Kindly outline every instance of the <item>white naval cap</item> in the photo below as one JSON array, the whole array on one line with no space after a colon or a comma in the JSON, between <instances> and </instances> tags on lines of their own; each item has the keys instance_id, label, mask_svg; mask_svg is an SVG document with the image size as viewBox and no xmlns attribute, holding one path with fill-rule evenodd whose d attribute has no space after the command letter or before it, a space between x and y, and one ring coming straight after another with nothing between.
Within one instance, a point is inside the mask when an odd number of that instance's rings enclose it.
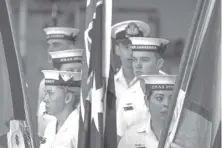
<instances>
[{"instance_id":1,"label":"white naval cap","mask_svg":"<svg viewBox=\"0 0 222 148\"><path fill-rule=\"evenodd\" d=\"M57 51L49 52L49 54L54 62L57 63L81 63L82 61L82 59L83 49L69 49L71 50L67 50Z\"/></svg>"},{"instance_id":2,"label":"white naval cap","mask_svg":"<svg viewBox=\"0 0 222 148\"><path fill-rule=\"evenodd\" d=\"M175 75L141 75L139 79L142 79L144 84L145 84L146 90L173 90L176 80L177 76Z\"/></svg>"},{"instance_id":3,"label":"white naval cap","mask_svg":"<svg viewBox=\"0 0 222 148\"><path fill-rule=\"evenodd\" d=\"M72 87L80 87L81 83L81 73L79 72L60 71L52 70L42 70L43 75L44 73L45 85L65 86Z\"/></svg>"},{"instance_id":4,"label":"white naval cap","mask_svg":"<svg viewBox=\"0 0 222 148\"><path fill-rule=\"evenodd\" d=\"M164 52L166 46L169 42L169 40L164 39L160 38L156 38L142 37L130 37L129 39L131 40L132 46L132 51L149 51L149 52L151 51Z\"/></svg>"},{"instance_id":5,"label":"white naval cap","mask_svg":"<svg viewBox=\"0 0 222 148\"><path fill-rule=\"evenodd\" d=\"M119 39L123 39L133 36L141 37L145 37L149 36L150 32L150 28L148 24L142 21L136 20L127 20L129 21L124 21L116 24L112 26L112 30L111 32L112 38L117 40Z\"/></svg>"},{"instance_id":6,"label":"white naval cap","mask_svg":"<svg viewBox=\"0 0 222 148\"><path fill-rule=\"evenodd\" d=\"M60 39L75 40L76 37L79 32L79 29L66 27L47 27L49 28L45 28L44 31L46 35L46 39L48 40L53 39Z\"/></svg>"}]
</instances>

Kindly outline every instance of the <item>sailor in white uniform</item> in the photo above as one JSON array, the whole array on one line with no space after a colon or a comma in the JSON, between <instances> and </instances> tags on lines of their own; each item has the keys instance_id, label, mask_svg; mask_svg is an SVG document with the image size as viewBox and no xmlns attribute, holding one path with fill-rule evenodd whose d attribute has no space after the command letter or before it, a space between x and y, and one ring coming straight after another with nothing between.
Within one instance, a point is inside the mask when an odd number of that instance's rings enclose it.
<instances>
[{"instance_id":1,"label":"sailor in white uniform","mask_svg":"<svg viewBox=\"0 0 222 148\"><path fill-rule=\"evenodd\" d=\"M66 50L75 49L75 41L77 36L79 32L79 29L66 27L47 27L49 28L45 28L44 31L46 36L46 40L48 45L47 50L47 52L61 51ZM41 100L44 98L44 82L45 81L41 80L39 87L38 99ZM48 62L52 64L52 58L49 54L48 58ZM39 102L41 102L40 100ZM39 106L39 103L38 104Z\"/></svg>"},{"instance_id":2,"label":"sailor in white uniform","mask_svg":"<svg viewBox=\"0 0 222 148\"><path fill-rule=\"evenodd\" d=\"M150 29L149 25L141 21L135 20L130 20L128 21L124 21L116 24L112 26L112 38L114 39L115 45L114 50L115 48L115 53L120 57L121 63L122 66L118 72L115 76L115 88L117 99L117 109L118 107L118 102L122 95L125 95L125 91L129 88L130 83L134 78L132 63L132 51L130 47L131 45L131 41L130 43L129 37L135 36L140 37L149 36L150 30Z\"/></svg>"},{"instance_id":3,"label":"sailor in white uniform","mask_svg":"<svg viewBox=\"0 0 222 148\"><path fill-rule=\"evenodd\" d=\"M46 39L48 46L47 50L48 52L61 51L66 50L75 49L75 41L77 34L78 36L79 30L75 28L61 27L47 27L49 28L45 28L44 31L46 35ZM38 95L39 100L42 100L44 96L44 83L42 79L39 86L39 91ZM48 62L52 64L52 59L50 55L48 57Z\"/></svg>"},{"instance_id":4,"label":"sailor in white uniform","mask_svg":"<svg viewBox=\"0 0 222 148\"><path fill-rule=\"evenodd\" d=\"M149 110L146 120L143 121L133 126L126 132L122 138L119 143L118 148L157 148L161 134L162 129L164 124L165 117L167 116L169 104L173 93L174 83L175 85L176 76L174 75L146 75L139 78L145 80L145 85L141 86L146 95L145 99L145 103L147 107Z\"/></svg>"},{"instance_id":5,"label":"sailor in white uniform","mask_svg":"<svg viewBox=\"0 0 222 148\"><path fill-rule=\"evenodd\" d=\"M112 38L114 39L115 45L114 49L116 54L120 57L121 63L121 67L117 74L115 76L115 91L117 99L116 103L117 117L117 128L118 140L121 135L122 137L122 127L122 120L118 118L122 116L118 114L121 107L122 107L119 102L124 98L125 98L126 92L128 90L131 83L134 78L132 58L131 42L128 37L140 37L149 36L150 30L150 29L149 25L141 21L135 20L128 20L130 21L125 21L118 23L113 26L112 27Z\"/></svg>"},{"instance_id":6,"label":"sailor in white uniform","mask_svg":"<svg viewBox=\"0 0 222 148\"><path fill-rule=\"evenodd\" d=\"M140 86L140 81L136 78L142 74L149 75L156 74L163 74L159 72L163 64L164 60L162 59L162 55L164 51L165 47L169 42L168 40L163 39L159 38L137 37L131 37L128 39L130 39L132 43L131 47L133 55L133 63L134 75L137 77L132 81L131 85L125 93L121 100L119 102L119 106L117 114L117 127L119 127L119 133L121 133L121 135L120 136L133 125L134 125L144 120L146 120L148 114L147 113L148 108L146 106L144 102L144 94Z\"/></svg>"},{"instance_id":7,"label":"sailor in white uniform","mask_svg":"<svg viewBox=\"0 0 222 148\"><path fill-rule=\"evenodd\" d=\"M48 123L44 133L44 142L41 143L40 148L77 148L78 140L79 115L80 88L81 82L81 72L54 71L56 70L42 70L45 77L45 96L44 101L46 105L46 110L48 114L54 116L57 120L52 120Z\"/></svg>"},{"instance_id":8,"label":"sailor in white uniform","mask_svg":"<svg viewBox=\"0 0 222 148\"><path fill-rule=\"evenodd\" d=\"M163 55L167 45L169 44L169 41L165 39L159 38L139 37L131 37L130 39L132 43L132 47L133 59L133 63L134 73L136 77L142 75L164 74L160 69L163 67L164 61L162 57L162 55Z\"/></svg>"},{"instance_id":9,"label":"sailor in white uniform","mask_svg":"<svg viewBox=\"0 0 222 148\"><path fill-rule=\"evenodd\" d=\"M83 49L70 49L68 50L49 52L49 54L52 60L54 69L56 69L64 71L81 72L82 68L82 57ZM45 111L45 104L43 101L45 95L44 92L44 79L43 79L40 84L39 88L38 111L37 115L38 117L38 134L41 138L43 136L44 130L47 124L51 119L52 121L54 117L48 115Z\"/></svg>"}]
</instances>

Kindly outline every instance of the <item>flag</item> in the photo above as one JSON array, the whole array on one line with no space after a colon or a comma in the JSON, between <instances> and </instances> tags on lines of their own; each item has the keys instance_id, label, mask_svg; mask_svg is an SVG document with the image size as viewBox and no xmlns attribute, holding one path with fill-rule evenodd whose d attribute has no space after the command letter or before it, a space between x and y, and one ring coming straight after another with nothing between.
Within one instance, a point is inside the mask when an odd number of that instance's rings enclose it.
<instances>
[{"instance_id":1,"label":"flag","mask_svg":"<svg viewBox=\"0 0 222 148\"><path fill-rule=\"evenodd\" d=\"M4 1L0 1L0 4L2 7L0 14L0 25L2 41L2 49L4 54L0 56L6 57L5 58L5 63L7 68L5 68L5 74L7 74L6 79L8 75L8 80L4 81L9 84L8 88L9 90L5 89L6 91L10 91L10 93L4 101L1 102L6 103L7 107L10 103L11 100L13 111L13 118L9 117L6 119L12 119L14 120L7 121L7 125L10 126L10 130L8 136L9 137L6 137L6 133L0 137L2 138L0 141L3 139L8 141L8 146L14 147L10 144L14 143L12 144L20 145L22 142L18 140L25 139L23 142L25 145L26 143L26 147L33 147L35 146L34 142L34 138L33 134L32 127L31 117L29 113L27 98L26 99L25 85L23 73L22 68L21 58L19 53L18 48L15 47L15 42L14 42L12 25L11 20L10 7L9 3L5 0ZM16 129L17 131L13 131L14 125L18 126L22 125L23 127L22 128L18 128ZM10 112L5 111L4 113L9 113L10 116ZM6 99L13 99L7 101ZM18 133L18 130L23 130L21 131ZM4 142L4 146L7 147L5 144ZM22 136L20 135L22 132ZM8 132L8 129L7 131L4 132ZM2 95L1 98L3 98Z\"/></svg>"},{"instance_id":2,"label":"flag","mask_svg":"<svg viewBox=\"0 0 222 148\"><path fill-rule=\"evenodd\" d=\"M103 37L104 33L103 26L103 1L101 0L92 1L94 2L93 6L97 5L96 6L93 16L93 28L89 31L89 35L92 39L89 64L88 80L91 81L91 88L89 96L89 100L91 104L91 113L90 138L90 148L103 148L103 103L105 95L106 86L105 82L105 78L103 75L103 64L102 66L103 60Z\"/></svg>"},{"instance_id":3,"label":"flag","mask_svg":"<svg viewBox=\"0 0 222 148\"><path fill-rule=\"evenodd\" d=\"M103 74L105 69L103 63L106 58L104 55L105 52L103 46L104 38L104 25L103 14L104 8L103 10L104 5L103 0L87 0L86 22L85 41L85 48L86 46L83 65L82 88L81 102L81 111L79 127L79 133L78 148L103 148L104 143L103 134L103 118L104 116L103 111L106 88L107 84L106 83L106 78Z\"/></svg>"},{"instance_id":4,"label":"flag","mask_svg":"<svg viewBox=\"0 0 222 148\"><path fill-rule=\"evenodd\" d=\"M185 148L211 148L213 144L214 139L212 134L213 124L217 117L217 124L216 129L221 121L220 116L214 117L214 113L220 112L220 106L215 109L216 102L220 102L220 98L218 94L220 90L218 89L219 85L218 85L220 77L218 74L220 46L220 35L217 33L220 32L220 22L218 21L219 15L218 10L220 5L218 0L211 0L209 1L205 1L201 15L201 18L199 22L199 26L193 31L197 31L195 36L193 40L192 47L186 60L185 65L184 71L180 73L182 82L180 83L176 106L174 110L174 116L171 123L172 128L169 132L166 143L165 147L167 148L172 147L176 145Z\"/></svg>"}]
</instances>

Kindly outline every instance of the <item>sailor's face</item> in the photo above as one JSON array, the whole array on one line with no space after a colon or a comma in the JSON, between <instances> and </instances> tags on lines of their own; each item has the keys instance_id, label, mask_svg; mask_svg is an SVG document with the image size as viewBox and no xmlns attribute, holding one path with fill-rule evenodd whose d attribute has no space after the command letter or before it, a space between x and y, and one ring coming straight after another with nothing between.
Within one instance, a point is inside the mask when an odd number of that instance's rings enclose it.
<instances>
[{"instance_id":1,"label":"sailor's face","mask_svg":"<svg viewBox=\"0 0 222 148\"><path fill-rule=\"evenodd\" d=\"M65 92L63 88L58 86L52 86L46 85L45 88L45 94L44 101L46 105L46 110L49 115L55 115L59 113L64 109L65 105L65 100L64 102L65 96Z\"/></svg>"},{"instance_id":2,"label":"sailor's face","mask_svg":"<svg viewBox=\"0 0 222 148\"><path fill-rule=\"evenodd\" d=\"M133 53L133 63L134 75L136 76L151 74L156 74L158 71L157 64L157 60L158 60L155 52L151 52L135 51Z\"/></svg>"},{"instance_id":3,"label":"sailor's face","mask_svg":"<svg viewBox=\"0 0 222 148\"><path fill-rule=\"evenodd\" d=\"M74 42L70 40L60 39L51 39L47 41L48 45L48 52L58 51L70 49L74 48Z\"/></svg>"},{"instance_id":4,"label":"sailor's face","mask_svg":"<svg viewBox=\"0 0 222 148\"><path fill-rule=\"evenodd\" d=\"M132 68L132 63L133 65L132 60L132 51L130 47L130 45L127 45L119 44L119 49L120 57L123 67L130 68Z\"/></svg>"},{"instance_id":5,"label":"sailor's face","mask_svg":"<svg viewBox=\"0 0 222 148\"><path fill-rule=\"evenodd\" d=\"M166 116L168 112L168 109L169 105L172 95L173 91L165 90L154 90L156 91L152 91L152 93L149 99L149 108L152 119L153 120L157 121L158 122L163 123L163 121Z\"/></svg>"},{"instance_id":6,"label":"sailor's face","mask_svg":"<svg viewBox=\"0 0 222 148\"><path fill-rule=\"evenodd\" d=\"M81 72L82 68L82 64L80 63L64 63L63 65L62 63L60 70L63 71L77 72Z\"/></svg>"}]
</instances>

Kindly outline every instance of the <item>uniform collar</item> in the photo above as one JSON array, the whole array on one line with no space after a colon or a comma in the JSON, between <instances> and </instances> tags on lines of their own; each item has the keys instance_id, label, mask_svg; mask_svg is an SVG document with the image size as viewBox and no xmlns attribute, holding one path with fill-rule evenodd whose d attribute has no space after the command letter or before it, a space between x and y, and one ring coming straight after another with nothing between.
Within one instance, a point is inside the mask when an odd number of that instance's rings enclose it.
<instances>
[{"instance_id":1,"label":"uniform collar","mask_svg":"<svg viewBox=\"0 0 222 148\"><path fill-rule=\"evenodd\" d=\"M136 84L140 82L140 80L136 77L130 82L129 87L132 87ZM160 70L159 69L159 74L162 75L168 75L168 74Z\"/></svg>"},{"instance_id":2,"label":"uniform collar","mask_svg":"<svg viewBox=\"0 0 222 148\"><path fill-rule=\"evenodd\" d=\"M139 128L137 132L140 133L145 133L149 135L149 137L156 141L158 141L156 137L151 128L151 116L148 116L148 117L143 123L141 126L141 128Z\"/></svg>"},{"instance_id":3,"label":"uniform collar","mask_svg":"<svg viewBox=\"0 0 222 148\"><path fill-rule=\"evenodd\" d=\"M161 70L159 70L159 74L164 75L168 75L168 74Z\"/></svg>"},{"instance_id":4,"label":"uniform collar","mask_svg":"<svg viewBox=\"0 0 222 148\"><path fill-rule=\"evenodd\" d=\"M74 121L75 123L77 118L78 120L79 112L79 108L76 109L70 113L70 114L66 120L65 121L61 128L59 130L57 134L62 133L60 132L66 131L69 127L74 125Z\"/></svg>"},{"instance_id":5,"label":"uniform collar","mask_svg":"<svg viewBox=\"0 0 222 148\"><path fill-rule=\"evenodd\" d=\"M115 76L115 80L118 81L127 83L126 82L126 80L123 74L123 69L122 66Z\"/></svg>"},{"instance_id":6,"label":"uniform collar","mask_svg":"<svg viewBox=\"0 0 222 148\"><path fill-rule=\"evenodd\" d=\"M123 69L122 66L115 76L115 80L121 81L125 80L123 81L126 81L123 73ZM169 75L168 74L161 70L159 70L159 74L165 75ZM135 79L135 78L134 77L134 79Z\"/></svg>"},{"instance_id":7,"label":"uniform collar","mask_svg":"<svg viewBox=\"0 0 222 148\"><path fill-rule=\"evenodd\" d=\"M122 83L126 86L130 87L134 85L137 81L137 80L136 76L129 84L129 86L127 83L125 77L123 73L123 68L121 67L120 69L114 77L115 77L115 81L118 82ZM159 74L164 75L169 75L161 70L159 70Z\"/></svg>"},{"instance_id":8,"label":"uniform collar","mask_svg":"<svg viewBox=\"0 0 222 148\"><path fill-rule=\"evenodd\" d=\"M140 88L140 80L136 77L130 82L129 87L129 88L138 87L137 85L139 85Z\"/></svg>"},{"instance_id":9,"label":"uniform collar","mask_svg":"<svg viewBox=\"0 0 222 148\"><path fill-rule=\"evenodd\" d=\"M151 122L151 120L150 122L151 118L149 115L148 118L145 120L144 121L141 125L141 126L138 130L137 132L139 133L148 132L146 133L150 132L151 128L150 126Z\"/></svg>"},{"instance_id":10,"label":"uniform collar","mask_svg":"<svg viewBox=\"0 0 222 148\"><path fill-rule=\"evenodd\" d=\"M123 73L123 69L122 66L115 76L115 81L118 82L119 82L125 85L126 86L130 86L135 79L135 78L128 84L125 77Z\"/></svg>"},{"instance_id":11,"label":"uniform collar","mask_svg":"<svg viewBox=\"0 0 222 148\"><path fill-rule=\"evenodd\" d=\"M145 121L140 125L142 126L138 129L137 133L146 133L147 134L155 140L158 141L156 137L151 128L151 115L147 117ZM174 124L172 124L171 124L169 128L169 131L173 131L172 130ZM170 133L172 132L168 133L168 135L172 134ZM176 121L174 120L173 120L173 123Z\"/></svg>"}]
</instances>

